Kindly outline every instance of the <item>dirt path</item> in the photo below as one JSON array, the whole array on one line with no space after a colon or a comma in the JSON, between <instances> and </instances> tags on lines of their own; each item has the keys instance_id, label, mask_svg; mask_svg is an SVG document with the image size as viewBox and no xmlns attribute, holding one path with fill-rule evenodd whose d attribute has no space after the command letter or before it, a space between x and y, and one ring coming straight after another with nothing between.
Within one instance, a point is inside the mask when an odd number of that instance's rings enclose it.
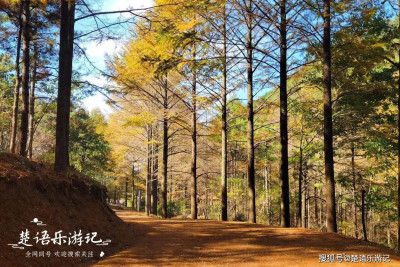
<instances>
[{"instance_id":1,"label":"dirt path","mask_svg":"<svg viewBox=\"0 0 400 267\"><path fill-rule=\"evenodd\" d=\"M163 220L155 218L149 218L130 211L117 211L118 215L125 221L133 224L135 231L135 240L130 248L95 264L94 266L247 266L312 266L319 263L320 255L335 254L357 255L359 260L361 255L374 255L385 255L390 254L390 263L337 263L325 263L321 266L352 266L357 265L380 266L400 266L400 258L391 251L362 241L337 235L296 228L292 229L286 229L256 224L211 221L171 220Z\"/></svg>"}]
</instances>

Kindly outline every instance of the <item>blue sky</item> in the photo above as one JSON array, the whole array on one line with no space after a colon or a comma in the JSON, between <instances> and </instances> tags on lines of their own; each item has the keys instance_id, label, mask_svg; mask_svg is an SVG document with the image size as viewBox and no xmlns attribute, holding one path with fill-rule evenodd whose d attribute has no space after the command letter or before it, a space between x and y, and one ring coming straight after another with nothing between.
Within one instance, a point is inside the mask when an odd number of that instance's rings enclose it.
<instances>
[{"instance_id":1,"label":"blue sky","mask_svg":"<svg viewBox=\"0 0 400 267\"><path fill-rule=\"evenodd\" d=\"M98 68L105 69L105 59L107 54L111 55L117 52L121 47L124 42L124 33L121 31L122 39L120 40L107 40L100 43L92 42L84 44L86 52L91 61L95 63ZM102 11L124 10L131 7L136 8L149 7L153 5L153 0L103 0L100 7ZM106 103L106 99L101 93L97 93L90 97L86 98L83 102L85 108L90 111L96 108L100 109L106 116L113 111ZM100 86L104 86L107 82L100 74L92 73L85 77L86 80ZM88 21L79 22L80 24L76 25L77 29L81 29L90 25L94 21Z\"/></svg>"}]
</instances>

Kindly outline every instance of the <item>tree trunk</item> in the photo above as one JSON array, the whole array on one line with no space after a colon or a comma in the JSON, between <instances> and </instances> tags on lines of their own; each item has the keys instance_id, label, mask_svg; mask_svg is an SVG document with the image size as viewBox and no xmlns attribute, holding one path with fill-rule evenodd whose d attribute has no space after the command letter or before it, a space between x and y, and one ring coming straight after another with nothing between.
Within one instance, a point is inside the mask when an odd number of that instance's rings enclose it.
<instances>
[{"instance_id":1,"label":"tree trunk","mask_svg":"<svg viewBox=\"0 0 400 267\"><path fill-rule=\"evenodd\" d=\"M124 206L127 207L128 203L128 180L129 182L128 177L126 177L125 180L125 201Z\"/></svg>"},{"instance_id":2,"label":"tree trunk","mask_svg":"<svg viewBox=\"0 0 400 267\"><path fill-rule=\"evenodd\" d=\"M387 229L387 243L389 247L391 243L391 239L390 224L390 210L388 210L387 213L388 218Z\"/></svg>"},{"instance_id":3,"label":"tree trunk","mask_svg":"<svg viewBox=\"0 0 400 267\"><path fill-rule=\"evenodd\" d=\"M137 199L138 197L137 202L138 200L137 205L137 211L140 212L141 202L141 190L138 190L138 194Z\"/></svg>"},{"instance_id":4,"label":"tree trunk","mask_svg":"<svg viewBox=\"0 0 400 267\"><path fill-rule=\"evenodd\" d=\"M198 212L197 207L197 98L196 92L197 80L195 66L193 71L192 92L192 146L191 169L191 219L197 219ZM194 54L194 61L196 57Z\"/></svg>"},{"instance_id":5,"label":"tree trunk","mask_svg":"<svg viewBox=\"0 0 400 267\"><path fill-rule=\"evenodd\" d=\"M320 211L321 211L319 215L319 224L322 230L323 228L323 216L324 204L322 200L320 202ZM320 195L322 199L323 194L323 190L321 187L320 191Z\"/></svg>"},{"instance_id":6,"label":"tree trunk","mask_svg":"<svg viewBox=\"0 0 400 267\"><path fill-rule=\"evenodd\" d=\"M265 203L266 207L265 209L265 213L267 216L267 223L269 226L270 222L270 217L269 208L270 204L269 199L269 190L268 173L268 169L266 164L265 169Z\"/></svg>"},{"instance_id":7,"label":"tree trunk","mask_svg":"<svg viewBox=\"0 0 400 267\"><path fill-rule=\"evenodd\" d=\"M366 229L366 225L365 210L365 197L366 191L364 190L362 190L362 223L363 227L364 239L366 241L368 241Z\"/></svg>"},{"instance_id":8,"label":"tree trunk","mask_svg":"<svg viewBox=\"0 0 400 267\"><path fill-rule=\"evenodd\" d=\"M227 20L226 11L226 2L223 9L223 56L223 63L222 78L223 80L221 96L222 102L222 113L221 120L222 118L221 147L221 208L221 221L228 221L228 216L227 209L228 211L227 188L227 166L228 162L227 147L227 134L228 136L227 127L227 49L226 24Z\"/></svg>"},{"instance_id":9,"label":"tree trunk","mask_svg":"<svg viewBox=\"0 0 400 267\"><path fill-rule=\"evenodd\" d=\"M324 53L323 66L324 101L324 143L325 165L325 178L327 214L327 232L337 232L336 212L335 193L334 168L333 149L332 113L331 84L331 15L330 0L324 0L324 25L323 48Z\"/></svg>"},{"instance_id":10,"label":"tree trunk","mask_svg":"<svg viewBox=\"0 0 400 267\"><path fill-rule=\"evenodd\" d=\"M132 210L135 210L135 167L133 164L132 171L132 191L131 195L132 199Z\"/></svg>"},{"instance_id":11,"label":"tree trunk","mask_svg":"<svg viewBox=\"0 0 400 267\"><path fill-rule=\"evenodd\" d=\"M170 175L169 180L169 193L170 191L169 198L169 202L172 202L173 201L172 197L173 195L174 189L172 181L172 175Z\"/></svg>"},{"instance_id":12,"label":"tree trunk","mask_svg":"<svg viewBox=\"0 0 400 267\"><path fill-rule=\"evenodd\" d=\"M152 169L153 171L152 165L153 161L152 159L153 157L152 152L153 154L152 143L153 136L152 133L153 133L151 124L149 124L148 127L148 137L147 158L147 177L146 182L145 209L146 214L149 215L151 214L151 189Z\"/></svg>"},{"instance_id":13,"label":"tree trunk","mask_svg":"<svg viewBox=\"0 0 400 267\"><path fill-rule=\"evenodd\" d=\"M22 81L22 109L21 118L19 148L19 154L23 156L27 155L28 124L29 112L29 91L30 57L30 38L31 40L30 31L30 0L22 0L23 10L23 21L22 25L23 47L23 58Z\"/></svg>"},{"instance_id":14,"label":"tree trunk","mask_svg":"<svg viewBox=\"0 0 400 267\"><path fill-rule=\"evenodd\" d=\"M12 117L12 123L10 141L10 153L15 153L16 147L16 140L18 125L18 121L19 99L19 93L21 81L20 72L20 55L22 40L22 34L23 22L22 17L23 7L21 4L20 12L18 20L18 24L19 30L18 28L17 46L15 66L15 74L16 78L15 82L14 93L13 110Z\"/></svg>"},{"instance_id":15,"label":"tree trunk","mask_svg":"<svg viewBox=\"0 0 400 267\"><path fill-rule=\"evenodd\" d=\"M158 193L158 159L159 161L158 154L159 148L158 144L154 143L153 148L154 149L153 154L153 161L152 168L153 166L152 177L152 187L151 185L152 191L151 189L152 194L151 198L152 202L152 212L150 212L154 215L157 215ZM153 131L156 132L152 135L157 139L157 129Z\"/></svg>"},{"instance_id":16,"label":"tree trunk","mask_svg":"<svg viewBox=\"0 0 400 267\"><path fill-rule=\"evenodd\" d=\"M247 92L248 104L247 106L248 114L247 145L248 159L247 167L248 171L248 182L249 212L249 222L256 223L256 214L255 191L255 172L254 141L254 117L253 94L253 55L252 32L253 27L252 22L252 0L248 0L247 13L247 25L248 29L247 40L247 78L248 88Z\"/></svg>"},{"instance_id":17,"label":"tree trunk","mask_svg":"<svg viewBox=\"0 0 400 267\"><path fill-rule=\"evenodd\" d=\"M161 199L162 215L163 219L168 217L167 210L167 189L168 167L168 143L169 139L168 134L168 85L167 76L165 81L164 96L164 108L163 131L163 152L162 169L163 181L161 185Z\"/></svg>"},{"instance_id":18,"label":"tree trunk","mask_svg":"<svg viewBox=\"0 0 400 267\"><path fill-rule=\"evenodd\" d=\"M314 217L315 225L318 226L318 217L319 219L318 215L319 211L318 210L318 192L317 187L314 187Z\"/></svg>"},{"instance_id":19,"label":"tree trunk","mask_svg":"<svg viewBox=\"0 0 400 267\"><path fill-rule=\"evenodd\" d=\"M59 172L66 171L69 165L69 135L71 96L72 72L73 57L75 10L75 0L70 1L62 0L61 5L60 45L59 58L59 77L58 86L57 109L56 132L55 166L55 170Z\"/></svg>"},{"instance_id":20,"label":"tree trunk","mask_svg":"<svg viewBox=\"0 0 400 267\"><path fill-rule=\"evenodd\" d=\"M400 46L398 46L398 53L399 59L398 66L399 72L398 85L397 83L398 89L398 118L398 123L397 127L398 135L397 139L398 143L398 159L397 166L398 164L397 184L398 188L397 189L398 197L397 210L398 214L397 235L398 238L397 243L397 248L399 252L400 250ZM398 16L399 20L399 35L400 33L400 0L398 2L399 12Z\"/></svg>"},{"instance_id":21,"label":"tree trunk","mask_svg":"<svg viewBox=\"0 0 400 267\"><path fill-rule=\"evenodd\" d=\"M28 157L32 159L33 149L33 139L35 130L34 127L35 118L34 120L35 112L35 95L36 83L37 69L38 57L37 26L35 26L35 29L32 35L34 38L33 46L34 51L33 58L33 66L32 70L31 83L29 99L29 126L28 131L29 129L28 144ZM36 10L35 17L35 23L38 23L38 17L37 12Z\"/></svg>"},{"instance_id":22,"label":"tree trunk","mask_svg":"<svg viewBox=\"0 0 400 267\"><path fill-rule=\"evenodd\" d=\"M287 32L286 9L286 0L281 0L280 7L280 20L281 18L280 27L280 131L281 153L280 171L281 193L281 227L290 227L289 183L288 158L288 134L287 93Z\"/></svg>"},{"instance_id":23,"label":"tree trunk","mask_svg":"<svg viewBox=\"0 0 400 267\"><path fill-rule=\"evenodd\" d=\"M208 211L209 205L209 201L208 197L209 198L208 190L206 187L205 192L205 202L204 217L207 221L208 217ZM209 178L210 177L206 176L206 184L209 184Z\"/></svg>"},{"instance_id":24,"label":"tree trunk","mask_svg":"<svg viewBox=\"0 0 400 267\"><path fill-rule=\"evenodd\" d=\"M355 161L355 152L354 143L352 143L351 148L352 157L351 161L352 175L353 180L352 183L352 191L354 203L354 211L353 209L354 215L354 220L355 232L355 236L358 240L358 230L357 211L356 190L356 180Z\"/></svg>"},{"instance_id":25,"label":"tree trunk","mask_svg":"<svg viewBox=\"0 0 400 267\"><path fill-rule=\"evenodd\" d=\"M114 204L118 203L117 202L117 188L115 185L114 190Z\"/></svg>"},{"instance_id":26,"label":"tree trunk","mask_svg":"<svg viewBox=\"0 0 400 267\"><path fill-rule=\"evenodd\" d=\"M300 226L303 227L303 215L304 215L302 211L303 207L303 200L302 202L303 191L302 186L303 188L302 180L303 182L303 154L302 143L302 139L301 137L300 144L300 149L299 168L299 176L298 195L298 221Z\"/></svg>"},{"instance_id":27,"label":"tree trunk","mask_svg":"<svg viewBox=\"0 0 400 267\"><path fill-rule=\"evenodd\" d=\"M303 202L302 209L303 207L302 216L303 218L302 223L302 227L307 228L308 215L307 212L307 202L308 194L307 174L306 165L303 177L303 185L304 183L302 196L303 198ZM307 164L307 163L308 162L304 163Z\"/></svg>"}]
</instances>

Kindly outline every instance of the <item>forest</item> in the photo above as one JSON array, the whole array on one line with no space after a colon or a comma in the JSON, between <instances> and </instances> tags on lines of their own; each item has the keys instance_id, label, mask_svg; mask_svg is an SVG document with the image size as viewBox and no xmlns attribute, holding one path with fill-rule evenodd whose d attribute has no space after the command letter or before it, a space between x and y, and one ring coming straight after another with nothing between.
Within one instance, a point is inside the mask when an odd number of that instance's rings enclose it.
<instances>
[{"instance_id":1,"label":"forest","mask_svg":"<svg viewBox=\"0 0 400 267\"><path fill-rule=\"evenodd\" d=\"M388 0L155 0L152 6L106 11L100 7L103 1L79 0L1 0L0 5L0 150L52 165L56 172L78 171L96 180L108 189L107 203L165 219L169 218L250 222L288 228L299 227L361 239L400 250L400 1ZM87 44L109 41L118 42L118 48L109 52L100 65L87 54ZM101 94L112 112L104 112L99 108L89 109L82 103L93 94ZM94 73L105 82L100 85L87 78Z\"/></svg>"}]
</instances>

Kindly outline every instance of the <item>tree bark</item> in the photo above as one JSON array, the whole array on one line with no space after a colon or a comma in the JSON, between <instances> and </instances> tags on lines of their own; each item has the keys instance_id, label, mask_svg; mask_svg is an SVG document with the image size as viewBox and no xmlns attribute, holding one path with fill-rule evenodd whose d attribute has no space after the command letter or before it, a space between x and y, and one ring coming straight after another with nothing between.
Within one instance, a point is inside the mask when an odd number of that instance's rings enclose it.
<instances>
[{"instance_id":1,"label":"tree bark","mask_svg":"<svg viewBox=\"0 0 400 267\"><path fill-rule=\"evenodd\" d=\"M335 195L334 165L333 152L333 142L332 119L332 104L331 91L332 87L331 72L331 10L330 5L331 0L324 0L324 11L323 15L324 23L323 49L324 53L323 66L324 101L324 143L325 165L325 178L327 214L327 232L337 232L336 210Z\"/></svg>"},{"instance_id":2,"label":"tree bark","mask_svg":"<svg viewBox=\"0 0 400 267\"><path fill-rule=\"evenodd\" d=\"M131 195L132 199L132 210L135 210L135 167L133 164L132 171L132 191Z\"/></svg>"},{"instance_id":3,"label":"tree bark","mask_svg":"<svg viewBox=\"0 0 400 267\"><path fill-rule=\"evenodd\" d=\"M227 147L227 140L228 136L227 127L227 46L226 25L227 21L226 8L226 1L223 10L223 56L222 85L222 90L221 94L222 104L222 114L221 118L222 122L221 141L221 221L228 221L228 216L227 209L228 211L227 188L227 166L228 162Z\"/></svg>"},{"instance_id":4,"label":"tree bark","mask_svg":"<svg viewBox=\"0 0 400 267\"><path fill-rule=\"evenodd\" d=\"M167 76L166 78L164 88L164 104L163 133L163 151L162 170L163 180L161 186L161 199L162 215L163 219L168 217L167 210L167 190L168 168L168 147L169 147L168 143L169 139L168 134L168 85Z\"/></svg>"},{"instance_id":5,"label":"tree bark","mask_svg":"<svg viewBox=\"0 0 400 267\"><path fill-rule=\"evenodd\" d=\"M152 182L151 189L152 187L151 194L152 192L151 198L152 208L152 212L150 212L154 215L157 215L158 193L158 153L159 149L158 145L154 141L153 144L153 160L152 169L153 167L152 174ZM153 138L153 139L157 140L157 129L154 129Z\"/></svg>"},{"instance_id":6,"label":"tree bark","mask_svg":"<svg viewBox=\"0 0 400 267\"><path fill-rule=\"evenodd\" d=\"M197 219L198 214L197 203L197 94L196 89L197 85L196 68L194 65L193 71L192 92L192 137L191 135L192 140L192 144L191 167L191 219ZM194 52L194 60L196 60L196 52ZM193 47L194 51L197 48Z\"/></svg>"},{"instance_id":7,"label":"tree bark","mask_svg":"<svg viewBox=\"0 0 400 267\"><path fill-rule=\"evenodd\" d=\"M33 48L34 52L33 53L33 66L32 70L31 83L29 99L29 126L28 131L29 129L28 142L28 157L32 159L33 151L33 141L35 129L34 125L35 119L34 120L35 112L35 100L36 78L37 74L38 56L37 27L36 25L34 31L32 35L34 37ZM38 23L38 17L37 12L36 10L35 17L35 23Z\"/></svg>"},{"instance_id":8,"label":"tree bark","mask_svg":"<svg viewBox=\"0 0 400 267\"><path fill-rule=\"evenodd\" d=\"M302 143L302 139L301 137L300 144L300 149L299 168L299 176L298 195L298 221L300 226L303 227L304 227L303 223L303 215L302 211L303 207L302 208L303 203L302 199L303 193L303 187L302 183L303 177L303 154Z\"/></svg>"},{"instance_id":9,"label":"tree bark","mask_svg":"<svg viewBox=\"0 0 400 267\"><path fill-rule=\"evenodd\" d=\"M398 95L398 123L397 128L398 134L397 138L398 146L398 159L397 166L398 164L397 184L398 188L397 189L398 197L397 210L398 214L397 235L398 238L397 243L397 248L399 252L400 250L400 46L398 46L398 55L399 60L398 65L399 75L397 87ZM399 26L398 32L400 36L400 0L398 2L399 12L398 16L399 22Z\"/></svg>"},{"instance_id":10,"label":"tree bark","mask_svg":"<svg viewBox=\"0 0 400 267\"><path fill-rule=\"evenodd\" d=\"M362 223L363 227L364 239L366 241L368 241L366 229L366 225L365 210L365 197L366 191L364 190L362 190Z\"/></svg>"},{"instance_id":11,"label":"tree bark","mask_svg":"<svg viewBox=\"0 0 400 267\"><path fill-rule=\"evenodd\" d=\"M254 117L253 94L253 55L252 32L252 4L253 0L248 0L247 13L247 25L248 29L247 38L247 82L248 86L247 91L248 105L247 103L248 118L247 141L247 151L248 161L247 165L248 183L249 210L249 222L256 223L256 214L255 191L255 172L254 141Z\"/></svg>"},{"instance_id":12,"label":"tree bark","mask_svg":"<svg viewBox=\"0 0 400 267\"><path fill-rule=\"evenodd\" d=\"M355 236L358 240L358 225L357 210L356 191L356 180L355 161L355 152L354 143L352 143L351 146L351 151L352 157L351 161L352 175L353 180L352 183L352 191L354 203L354 211L353 209L354 215L354 220L355 232Z\"/></svg>"},{"instance_id":13,"label":"tree bark","mask_svg":"<svg viewBox=\"0 0 400 267\"><path fill-rule=\"evenodd\" d=\"M269 194L269 190L268 173L268 169L266 164L265 167L265 200L266 209L265 207L265 213L267 216L267 224L270 225L270 214L269 210L270 210Z\"/></svg>"},{"instance_id":14,"label":"tree bark","mask_svg":"<svg viewBox=\"0 0 400 267\"><path fill-rule=\"evenodd\" d=\"M398 203L397 202L398 208L397 206L398 216L398 230L397 228L398 235L397 233L398 238L398 242L397 246L399 252L400 250L400 67L399 69L398 88L398 126L397 124L398 130L398 135L397 139L398 143L398 159L397 166L398 164L397 183ZM400 48L399 50L399 59L400 57ZM399 5L400 7L400 2Z\"/></svg>"},{"instance_id":15,"label":"tree bark","mask_svg":"<svg viewBox=\"0 0 400 267\"><path fill-rule=\"evenodd\" d=\"M387 225L387 243L390 247L391 242L391 238L390 225L391 227L390 222L390 211L388 208L387 213L388 222Z\"/></svg>"},{"instance_id":16,"label":"tree bark","mask_svg":"<svg viewBox=\"0 0 400 267\"><path fill-rule=\"evenodd\" d=\"M16 140L18 125L18 121L19 99L19 92L21 83L20 70L20 56L22 40L22 36L23 20L22 21L23 6L21 5L18 21L19 26L18 24L19 30L18 28L17 46L15 66L15 75L16 77L14 91L13 109L12 118L12 123L10 141L10 153L15 153L16 147Z\"/></svg>"},{"instance_id":17,"label":"tree bark","mask_svg":"<svg viewBox=\"0 0 400 267\"><path fill-rule=\"evenodd\" d=\"M22 109L21 118L19 148L19 154L23 156L27 155L28 124L29 112L29 91L30 57L30 41L31 37L30 28L30 0L22 0L23 10L23 21L22 25L23 47L23 58L22 81Z\"/></svg>"},{"instance_id":18,"label":"tree bark","mask_svg":"<svg viewBox=\"0 0 400 267\"><path fill-rule=\"evenodd\" d=\"M69 166L69 135L71 96L72 74L74 35L75 11L75 0L70 1L62 0L61 3L61 13L60 36L59 67L58 94L57 101L56 137L55 162L55 170L59 172L66 171Z\"/></svg>"},{"instance_id":19,"label":"tree bark","mask_svg":"<svg viewBox=\"0 0 400 267\"><path fill-rule=\"evenodd\" d=\"M319 211L318 210L318 192L317 187L314 187L314 197L315 195L314 200L314 217L315 225L318 226L318 217L319 219L318 215Z\"/></svg>"},{"instance_id":20,"label":"tree bark","mask_svg":"<svg viewBox=\"0 0 400 267\"><path fill-rule=\"evenodd\" d=\"M124 206L127 207L128 203L128 185L129 181L127 176L125 179L125 199Z\"/></svg>"},{"instance_id":21,"label":"tree bark","mask_svg":"<svg viewBox=\"0 0 400 267\"><path fill-rule=\"evenodd\" d=\"M138 203L137 201L137 211L140 212L141 202L141 190L138 190L138 194L137 199Z\"/></svg>"},{"instance_id":22,"label":"tree bark","mask_svg":"<svg viewBox=\"0 0 400 267\"><path fill-rule=\"evenodd\" d=\"M286 0L281 0L280 7L280 14L281 18L280 27L280 131L281 153L280 171L281 193L281 227L290 227L290 212L289 189L288 153L288 123L287 104L288 106L287 97L287 31L286 8Z\"/></svg>"},{"instance_id":23,"label":"tree bark","mask_svg":"<svg viewBox=\"0 0 400 267\"><path fill-rule=\"evenodd\" d=\"M149 215L151 214L151 188L152 170L153 170L152 166L153 160L152 161L153 153L152 145L151 143L153 138L152 131L152 126L150 123L148 126L148 137L147 158L147 171L146 188L145 203L146 201L145 210L146 214Z\"/></svg>"},{"instance_id":24,"label":"tree bark","mask_svg":"<svg viewBox=\"0 0 400 267\"><path fill-rule=\"evenodd\" d=\"M307 228L308 218L308 212L307 214L308 208L308 200L307 202L308 195L307 172L307 168L306 165L305 168L303 178L303 191L302 195L303 199L303 203L302 208L303 208L302 215L303 218L302 223L302 227ZM307 162L304 164L307 165Z\"/></svg>"}]
</instances>

